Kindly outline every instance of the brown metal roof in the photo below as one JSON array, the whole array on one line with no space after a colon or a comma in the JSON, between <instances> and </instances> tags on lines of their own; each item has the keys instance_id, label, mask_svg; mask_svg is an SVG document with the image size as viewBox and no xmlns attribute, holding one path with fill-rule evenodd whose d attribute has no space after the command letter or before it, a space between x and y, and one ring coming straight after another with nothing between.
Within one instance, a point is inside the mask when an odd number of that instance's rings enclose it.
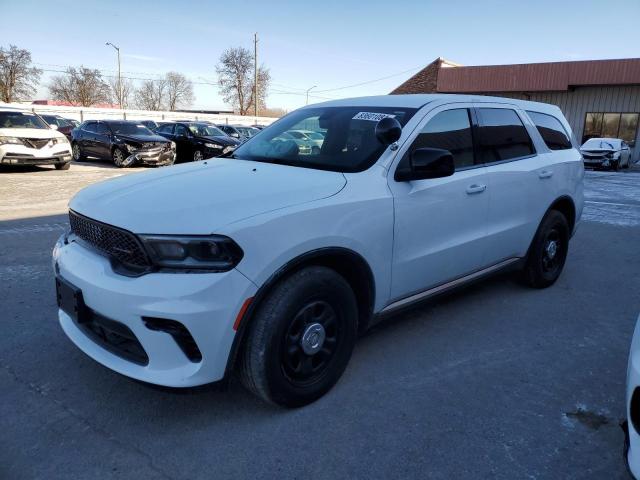
<instances>
[{"instance_id":1,"label":"brown metal roof","mask_svg":"<svg viewBox=\"0 0 640 480\"><path fill-rule=\"evenodd\" d=\"M625 85L640 84L640 57L631 59L603 60L504 65L487 66L445 67L439 69L437 79L437 92L448 93L507 92L514 91L561 91L573 86L600 85Z\"/></svg>"}]
</instances>

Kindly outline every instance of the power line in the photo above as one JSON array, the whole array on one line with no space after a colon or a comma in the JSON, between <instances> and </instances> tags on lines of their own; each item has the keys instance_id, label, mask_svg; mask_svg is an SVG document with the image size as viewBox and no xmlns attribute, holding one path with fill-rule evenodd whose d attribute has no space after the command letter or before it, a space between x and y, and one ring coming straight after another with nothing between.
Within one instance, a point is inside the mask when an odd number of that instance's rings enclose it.
<instances>
[{"instance_id":1,"label":"power line","mask_svg":"<svg viewBox=\"0 0 640 480\"><path fill-rule=\"evenodd\" d=\"M319 93L341 90L356 87L373 83L395 77L423 67L423 65L411 68L404 71L383 77L363 82L355 84L334 88L330 89L320 90L316 91Z\"/></svg>"}]
</instances>

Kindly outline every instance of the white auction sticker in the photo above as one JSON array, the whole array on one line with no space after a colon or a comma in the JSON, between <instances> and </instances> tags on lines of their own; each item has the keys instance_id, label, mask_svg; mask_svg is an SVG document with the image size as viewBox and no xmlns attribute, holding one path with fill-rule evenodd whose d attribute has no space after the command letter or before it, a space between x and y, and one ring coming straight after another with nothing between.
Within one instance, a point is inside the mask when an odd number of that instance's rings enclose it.
<instances>
[{"instance_id":1,"label":"white auction sticker","mask_svg":"<svg viewBox=\"0 0 640 480\"><path fill-rule=\"evenodd\" d=\"M390 117L394 119L395 115L383 113L369 112L358 112L353 118L353 120L358 120L379 121L384 118Z\"/></svg>"}]
</instances>

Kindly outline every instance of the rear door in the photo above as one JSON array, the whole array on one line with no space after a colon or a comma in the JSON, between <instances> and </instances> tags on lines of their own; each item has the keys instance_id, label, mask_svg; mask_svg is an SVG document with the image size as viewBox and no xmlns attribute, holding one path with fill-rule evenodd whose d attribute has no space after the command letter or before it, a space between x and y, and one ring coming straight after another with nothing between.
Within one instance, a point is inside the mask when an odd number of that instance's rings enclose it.
<instances>
[{"instance_id":1,"label":"rear door","mask_svg":"<svg viewBox=\"0 0 640 480\"><path fill-rule=\"evenodd\" d=\"M394 199L395 212L391 299L395 301L473 272L481 268L486 246L486 238L488 207L487 176L485 167L479 164L474 151L473 138L473 118L472 105L463 103L438 107L427 114L411 137L398 152L399 162L391 168L388 180ZM452 153L456 169L452 176L442 178L407 181L396 181L394 177L395 170L406 162L414 149L426 147L445 149Z\"/></svg>"},{"instance_id":2,"label":"rear door","mask_svg":"<svg viewBox=\"0 0 640 480\"><path fill-rule=\"evenodd\" d=\"M489 209L487 228L487 247L484 261L484 265L492 265L504 260L525 255L535 232L544 213L554 200L557 190L556 184L563 172L558 171L552 152L531 139L540 137L531 121L525 112L512 105L483 103L475 105L479 124L478 133L479 156L486 167L490 188L488 197Z\"/></svg>"}]
</instances>

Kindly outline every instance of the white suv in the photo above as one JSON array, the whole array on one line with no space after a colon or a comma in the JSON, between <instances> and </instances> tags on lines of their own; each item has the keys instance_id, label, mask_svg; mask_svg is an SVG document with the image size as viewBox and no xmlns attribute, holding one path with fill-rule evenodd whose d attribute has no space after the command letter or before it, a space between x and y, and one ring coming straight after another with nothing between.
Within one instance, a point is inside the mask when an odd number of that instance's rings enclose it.
<instances>
[{"instance_id":1,"label":"white suv","mask_svg":"<svg viewBox=\"0 0 640 480\"><path fill-rule=\"evenodd\" d=\"M52 128L38 115L29 111L0 107L0 165L40 165L53 164L58 170L68 170L71 160L71 149L70 144L66 136Z\"/></svg>"},{"instance_id":2,"label":"white suv","mask_svg":"<svg viewBox=\"0 0 640 480\"><path fill-rule=\"evenodd\" d=\"M60 325L73 342L89 356L117 372L146 382L179 388L221 380L235 368L246 386L262 398L284 406L300 406L318 399L336 383L350 359L357 335L382 316L506 267L519 268L526 283L539 289L554 284L564 266L569 243L582 212L584 167L565 118L556 106L498 98L450 95L371 96L304 107L277 121L237 149L232 158L210 160L118 178L83 189L70 202L71 232L62 236L54 250ZM283 132L297 129L323 131L324 139L320 152L300 154L297 143L282 141Z\"/></svg>"}]
</instances>

